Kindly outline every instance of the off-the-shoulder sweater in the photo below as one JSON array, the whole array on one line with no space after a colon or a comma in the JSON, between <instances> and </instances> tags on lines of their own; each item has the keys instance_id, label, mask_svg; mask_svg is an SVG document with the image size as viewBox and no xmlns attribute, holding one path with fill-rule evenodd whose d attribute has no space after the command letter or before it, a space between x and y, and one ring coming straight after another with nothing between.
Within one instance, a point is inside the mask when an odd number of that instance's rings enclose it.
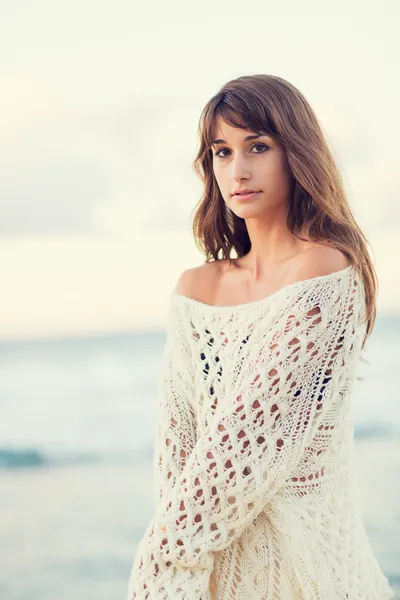
<instances>
[{"instance_id":1,"label":"off-the-shoulder sweater","mask_svg":"<svg viewBox=\"0 0 400 600\"><path fill-rule=\"evenodd\" d=\"M342 600L389 600L395 595L379 565L364 527L362 510L356 499L353 453L354 428L350 412L351 396L366 330L364 283L357 269L352 265L341 270L290 284L260 300L234 306L215 306L172 292L158 391L158 415L155 441L154 468L157 504L155 513L137 549L128 586L128 600Z\"/></svg>"}]
</instances>

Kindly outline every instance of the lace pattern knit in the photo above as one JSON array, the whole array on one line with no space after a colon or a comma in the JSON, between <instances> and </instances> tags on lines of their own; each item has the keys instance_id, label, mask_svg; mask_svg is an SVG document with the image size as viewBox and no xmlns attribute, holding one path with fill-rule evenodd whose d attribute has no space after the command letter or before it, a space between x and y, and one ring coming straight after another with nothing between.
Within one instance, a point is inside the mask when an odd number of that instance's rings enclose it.
<instances>
[{"instance_id":1,"label":"lace pattern knit","mask_svg":"<svg viewBox=\"0 0 400 600\"><path fill-rule=\"evenodd\" d=\"M129 583L128 600L387 600L395 595L374 557L354 495L353 425L349 417L351 394L366 328L364 286L356 269L352 265L340 271L293 283L259 301L233 306L212 306L172 292L166 342L161 369L154 467L157 507L137 551Z\"/></svg>"}]
</instances>

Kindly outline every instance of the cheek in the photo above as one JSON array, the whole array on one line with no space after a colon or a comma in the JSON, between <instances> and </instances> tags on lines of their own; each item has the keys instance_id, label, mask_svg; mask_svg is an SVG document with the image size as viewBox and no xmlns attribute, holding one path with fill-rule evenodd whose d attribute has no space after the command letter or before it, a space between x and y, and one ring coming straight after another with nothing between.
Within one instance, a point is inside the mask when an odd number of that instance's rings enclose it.
<instances>
[{"instance_id":1,"label":"cheek","mask_svg":"<svg viewBox=\"0 0 400 600\"><path fill-rule=\"evenodd\" d=\"M276 159L268 162L265 166L266 172L272 177L280 181L288 179L288 173L285 161L282 157L276 157Z\"/></svg>"},{"instance_id":2,"label":"cheek","mask_svg":"<svg viewBox=\"0 0 400 600\"><path fill-rule=\"evenodd\" d=\"M223 170L217 167L215 168L214 169L214 177L217 182L217 183L220 188L222 192L225 185L226 187L226 176L223 171Z\"/></svg>"}]
</instances>

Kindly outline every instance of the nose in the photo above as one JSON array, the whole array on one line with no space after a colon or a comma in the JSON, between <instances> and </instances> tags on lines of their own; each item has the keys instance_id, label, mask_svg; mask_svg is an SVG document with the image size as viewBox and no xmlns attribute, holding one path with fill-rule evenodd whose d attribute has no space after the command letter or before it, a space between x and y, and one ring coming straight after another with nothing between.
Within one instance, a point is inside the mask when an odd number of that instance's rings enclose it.
<instances>
[{"instance_id":1,"label":"nose","mask_svg":"<svg viewBox=\"0 0 400 600\"><path fill-rule=\"evenodd\" d=\"M237 154L233 159L231 163L232 174L232 178L234 181L239 182L244 179L248 179L250 175L248 167L245 158Z\"/></svg>"}]
</instances>

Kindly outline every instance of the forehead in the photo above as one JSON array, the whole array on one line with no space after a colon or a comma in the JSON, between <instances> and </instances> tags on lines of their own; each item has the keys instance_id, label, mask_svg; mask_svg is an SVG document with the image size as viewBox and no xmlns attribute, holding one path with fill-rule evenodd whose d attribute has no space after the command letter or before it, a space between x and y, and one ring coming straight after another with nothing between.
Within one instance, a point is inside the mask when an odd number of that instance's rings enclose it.
<instances>
[{"instance_id":1,"label":"forehead","mask_svg":"<svg viewBox=\"0 0 400 600\"><path fill-rule=\"evenodd\" d=\"M261 136L265 136L272 139L266 132L239 127L234 127L228 124L224 123L215 128L210 142L212 146L225 143L237 141L240 142L249 142L257 139Z\"/></svg>"},{"instance_id":2,"label":"forehead","mask_svg":"<svg viewBox=\"0 0 400 600\"><path fill-rule=\"evenodd\" d=\"M243 137L247 134L254 134L259 132L257 132L244 126L238 126L238 124L233 125L223 120L219 115L215 120L213 124L212 129L213 139L216 137L220 137L221 135Z\"/></svg>"},{"instance_id":3,"label":"forehead","mask_svg":"<svg viewBox=\"0 0 400 600\"><path fill-rule=\"evenodd\" d=\"M227 120L220 114L216 114L211 119L206 136L207 141L210 146L216 143L216 140L222 140L227 143L230 142L246 142L251 140L250 136L267 136L272 142L274 139L274 135L268 131L270 127L256 127L252 128L249 124L246 124L240 116L235 114L229 114Z\"/></svg>"}]
</instances>

